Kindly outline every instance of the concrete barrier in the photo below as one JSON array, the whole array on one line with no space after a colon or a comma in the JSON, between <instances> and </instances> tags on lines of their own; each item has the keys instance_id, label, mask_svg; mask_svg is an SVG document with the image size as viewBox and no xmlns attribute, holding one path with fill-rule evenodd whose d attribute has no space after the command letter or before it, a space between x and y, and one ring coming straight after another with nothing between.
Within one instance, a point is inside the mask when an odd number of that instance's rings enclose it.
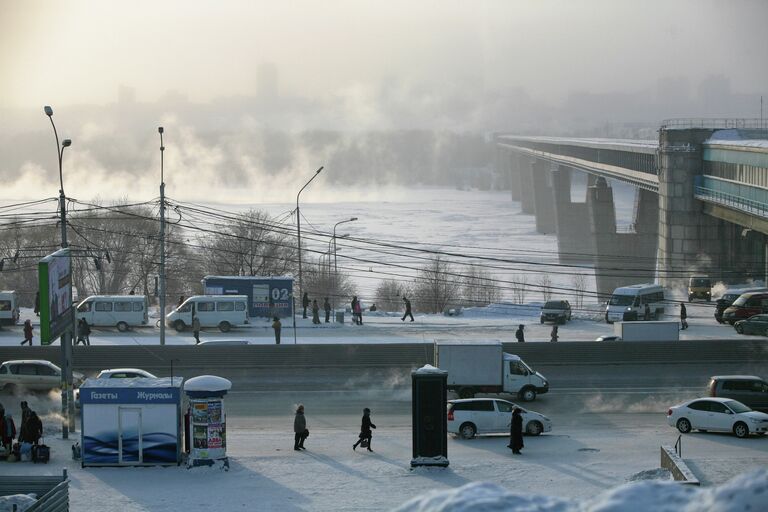
<instances>
[{"instance_id":1,"label":"concrete barrier","mask_svg":"<svg viewBox=\"0 0 768 512\"><path fill-rule=\"evenodd\" d=\"M661 468L668 469L671 473L676 481L687 484L699 486L701 484L699 480L685 463L675 452L673 448L662 445L661 448Z\"/></svg>"},{"instance_id":2,"label":"concrete barrier","mask_svg":"<svg viewBox=\"0 0 768 512\"><path fill-rule=\"evenodd\" d=\"M214 368L320 368L327 367L412 368L433 363L433 343L373 344L325 344L220 346L134 345L74 347L74 368L85 372L117 367L130 367L167 369L173 360L174 367L199 369ZM716 340L661 342L589 342L545 343L504 343L504 351L519 355L532 366L585 365L618 365L708 363L768 363L768 343L764 340ZM56 346L36 347L0 347L0 361L15 359L44 359L58 364L61 358L60 347Z\"/></svg>"}]
</instances>

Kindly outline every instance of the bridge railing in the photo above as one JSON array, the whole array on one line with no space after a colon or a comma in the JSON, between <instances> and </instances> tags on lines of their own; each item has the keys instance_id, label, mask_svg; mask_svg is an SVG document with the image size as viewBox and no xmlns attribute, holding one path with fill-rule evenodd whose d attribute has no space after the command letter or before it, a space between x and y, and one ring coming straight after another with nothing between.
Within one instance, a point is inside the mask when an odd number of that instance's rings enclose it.
<instances>
[{"instance_id":1,"label":"bridge railing","mask_svg":"<svg viewBox=\"0 0 768 512\"><path fill-rule=\"evenodd\" d=\"M717 203L752 214L768 218L768 189L733 182L709 176L700 175L695 177L694 186L694 195L698 199Z\"/></svg>"},{"instance_id":2,"label":"bridge railing","mask_svg":"<svg viewBox=\"0 0 768 512\"><path fill-rule=\"evenodd\" d=\"M743 129L750 128L755 129L768 128L768 120L757 118L679 118L677 119L667 119L661 122L661 129L689 129L693 128L712 129L734 129L739 128Z\"/></svg>"}]
</instances>

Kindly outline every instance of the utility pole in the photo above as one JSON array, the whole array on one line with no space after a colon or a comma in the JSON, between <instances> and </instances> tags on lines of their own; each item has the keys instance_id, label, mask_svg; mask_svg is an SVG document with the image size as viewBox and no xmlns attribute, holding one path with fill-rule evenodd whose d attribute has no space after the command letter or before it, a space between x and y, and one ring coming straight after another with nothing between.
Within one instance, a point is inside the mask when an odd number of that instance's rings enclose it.
<instances>
[{"instance_id":1,"label":"utility pole","mask_svg":"<svg viewBox=\"0 0 768 512\"><path fill-rule=\"evenodd\" d=\"M72 371L72 340L76 323L72 321L69 329L63 332L60 339L62 364L62 389L61 402L62 424L62 439L68 439L70 431L75 432L74 401ZM54 112L50 106L44 106L44 113L48 116L53 128L55 137L60 181L59 201L61 232L61 249L68 248L66 225L66 199L63 186L62 162L64 149L71 146L71 139L65 139L60 146L56 127L52 117ZM72 287L70 283L70 292L69 301L71 310L72 319L76 318L75 308L72 302ZM49 300L46 298L41 298L41 300Z\"/></svg>"},{"instance_id":2,"label":"utility pole","mask_svg":"<svg viewBox=\"0 0 768 512\"><path fill-rule=\"evenodd\" d=\"M166 296L165 250L165 202L164 165L164 150L163 137L164 129L161 125L158 129L160 137L161 169L160 198L160 265L159 288L160 327L160 345L165 345L165 318Z\"/></svg>"},{"instance_id":3,"label":"utility pole","mask_svg":"<svg viewBox=\"0 0 768 512\"><path fill-rule=\"evenodd\" d=\"M302 268L302 253L301 242L300 219L299 197L301 193L317 176L323 169L325 167L321 166L309 180L304 185L298 192L296 201L297 207L296 206L297 224L298 252L299 274L299 292L301 297L303 298Z\"/></svg>"}]
</instances>

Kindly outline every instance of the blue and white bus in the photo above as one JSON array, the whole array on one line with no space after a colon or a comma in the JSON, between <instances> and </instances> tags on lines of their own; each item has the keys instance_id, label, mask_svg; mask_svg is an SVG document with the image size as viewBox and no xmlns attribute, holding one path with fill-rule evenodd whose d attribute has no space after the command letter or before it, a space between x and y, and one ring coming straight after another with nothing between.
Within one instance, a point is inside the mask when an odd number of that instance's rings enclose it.
<instances>
[{"instance_id":1,"label":"blue and white bus","mask_svg":"<svg viewBox=\"0 0 768 512\"><path fill-rule=\"evenodd\" d=\"M258 317L270 318L276 316L281 318L290 317L293 312L293 278L284 276L273 277L255 276L205 276L202 280L203 291L204 295L244 295L248 297L248 316L253 318Z\"/></svg>"}]
</instances>

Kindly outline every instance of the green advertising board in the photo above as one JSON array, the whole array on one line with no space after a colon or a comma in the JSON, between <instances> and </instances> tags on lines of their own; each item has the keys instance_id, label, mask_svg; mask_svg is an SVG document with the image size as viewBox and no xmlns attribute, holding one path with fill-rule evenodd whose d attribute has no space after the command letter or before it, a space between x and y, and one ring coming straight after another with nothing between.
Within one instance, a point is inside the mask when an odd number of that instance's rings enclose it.
<instances>
[{"instance_id":1,"label":"green advertising board","mask_svg":"<svg viewBox=\"0 0 768 512\"><path fill-rule=\"evenodd\" d=\"M71 256L68 247L57 251L40 260L38 267L40 298L40 337L42 345L49 345L59 337L72 326L72 287Z\"/></svg>"}]
</instances>

